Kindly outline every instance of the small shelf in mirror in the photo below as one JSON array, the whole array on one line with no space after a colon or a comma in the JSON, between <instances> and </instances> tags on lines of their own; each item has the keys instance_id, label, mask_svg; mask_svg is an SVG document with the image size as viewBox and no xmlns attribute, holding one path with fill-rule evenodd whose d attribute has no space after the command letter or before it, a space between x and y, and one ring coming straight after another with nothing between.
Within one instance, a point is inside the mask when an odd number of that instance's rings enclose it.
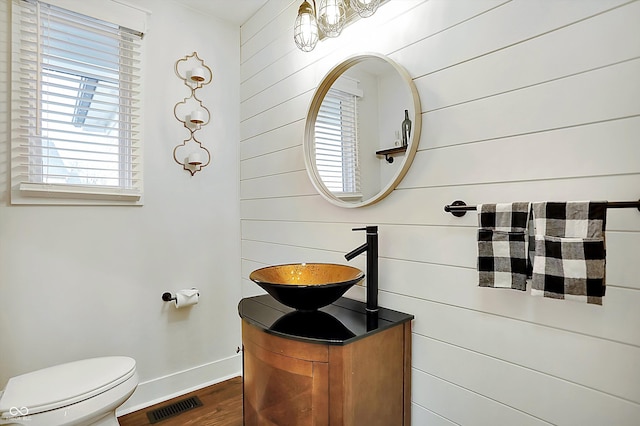
<instances>
[{"instance_id":1,"label":"small shelf in mirror","mask_svg":"<svg viewBox=\"0 0 640 426\"><path fill-rule=\"evenodd\" d=\"M387 149L376 151L376 155L384 155L385 159L388 163L393 163L394 159L393 160L393 155L406 152L406 151L408 147L409 146L405 145L403 146L395 147Z\"/></svg>"}]
</instances>

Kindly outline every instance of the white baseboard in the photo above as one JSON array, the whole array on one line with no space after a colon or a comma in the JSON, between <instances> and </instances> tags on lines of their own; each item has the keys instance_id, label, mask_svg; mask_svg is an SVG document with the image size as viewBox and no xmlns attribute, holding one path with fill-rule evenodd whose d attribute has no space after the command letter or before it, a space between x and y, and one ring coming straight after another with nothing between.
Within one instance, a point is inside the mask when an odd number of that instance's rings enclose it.
<instances>
[{"instance_id":1,"label":"white baseboard","mask_svg":"<svg viewBox=\"0 0 640 426\"><path fill-rule=\"evenodd\" d=\"M241 353L231 357L219 360L144 382L140 383L132 396L117 411L117 416L122 416L146 408L150 406L223 381L233 377L241 376Z\"/></svg>"}]
</instances>

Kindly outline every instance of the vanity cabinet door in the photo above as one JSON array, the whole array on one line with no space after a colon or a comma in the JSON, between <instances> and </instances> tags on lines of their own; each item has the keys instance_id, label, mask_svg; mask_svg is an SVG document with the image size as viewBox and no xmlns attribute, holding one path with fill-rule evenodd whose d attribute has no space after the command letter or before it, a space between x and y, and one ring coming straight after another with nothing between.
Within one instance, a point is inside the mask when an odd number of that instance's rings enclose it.
<instances>
[{"instance_id":1,"label":"vanity cabinet door","mask_svg":"<svg viewBox=\"0 0 640 426\"><path fill-rule=\"evenodd\" d=\"M244 403L244 426L262 425L295 426L328 426L329 407L328 409L329 376L326 347L287 340L260 331L243 321Z\"/></svg>"},{"instance_id":2,"label":"vanity cabinet door","mask_svg":"<svg viewBox=\"0 0 640 426\"><path fill-rule=\"evenodd\" d=\"M407 322L342 346L309 343L278 337L256 328L243 320L244 404L244 426L264 425L271 426L397 426L411 424L411 324Z\"/></svg>"}]
</instances>

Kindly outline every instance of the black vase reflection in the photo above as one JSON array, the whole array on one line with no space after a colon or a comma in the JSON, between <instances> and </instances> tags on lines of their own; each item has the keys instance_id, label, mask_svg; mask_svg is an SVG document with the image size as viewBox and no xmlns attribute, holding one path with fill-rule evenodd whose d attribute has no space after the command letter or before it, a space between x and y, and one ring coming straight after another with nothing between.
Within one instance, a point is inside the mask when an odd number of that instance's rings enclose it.
<instances>
[{"instance_id":1,"label":"black vase reflection","mask_svg":"<svg viewBox=\"0 0 640 426\"><path fill-rule=\"evenodd\" d=\"M333 316L323 311L312 311L308 312L302 311L295 311L284 315L269 328L274 331L289 335L315 339L344 341L354 337L356 335L337 319Z\"/></svg>"}]
</instances>

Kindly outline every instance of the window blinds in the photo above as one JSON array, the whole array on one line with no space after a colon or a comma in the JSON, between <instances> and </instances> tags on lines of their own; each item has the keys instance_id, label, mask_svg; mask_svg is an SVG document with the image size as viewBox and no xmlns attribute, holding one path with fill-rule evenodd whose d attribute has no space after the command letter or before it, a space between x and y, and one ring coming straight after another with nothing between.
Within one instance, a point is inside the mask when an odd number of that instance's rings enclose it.
<instances>
[{"instance_id":1,"label":"window blinds","mask_svg":"<svg viewBox=\"0 0 640 426\"><path fill-rule=\"evenodd\" d=\"M18 69L17 86L18 95L17 108L20 125L14 141L14 158L18 160L20 190L23 195L110 199L135 201L140 198L142 187L142 165L139 114L140 34L107 22L34 0L19 2L19 50L14 58L14 69Z\"/></svg>"},{"instance_id":2,"label":"window blinds","mask_svg":"<svg viewBox=\"0 0 640 426\"><path fill-rule=\"evenodd\" d=\"M360 176L358 154L357 107L356 96L331 87L323 100L319 110L315 125L315 151L317 170L322 180L328 189L336 195L357 196L360 192Z\"/></svg>"}]
</instances>

